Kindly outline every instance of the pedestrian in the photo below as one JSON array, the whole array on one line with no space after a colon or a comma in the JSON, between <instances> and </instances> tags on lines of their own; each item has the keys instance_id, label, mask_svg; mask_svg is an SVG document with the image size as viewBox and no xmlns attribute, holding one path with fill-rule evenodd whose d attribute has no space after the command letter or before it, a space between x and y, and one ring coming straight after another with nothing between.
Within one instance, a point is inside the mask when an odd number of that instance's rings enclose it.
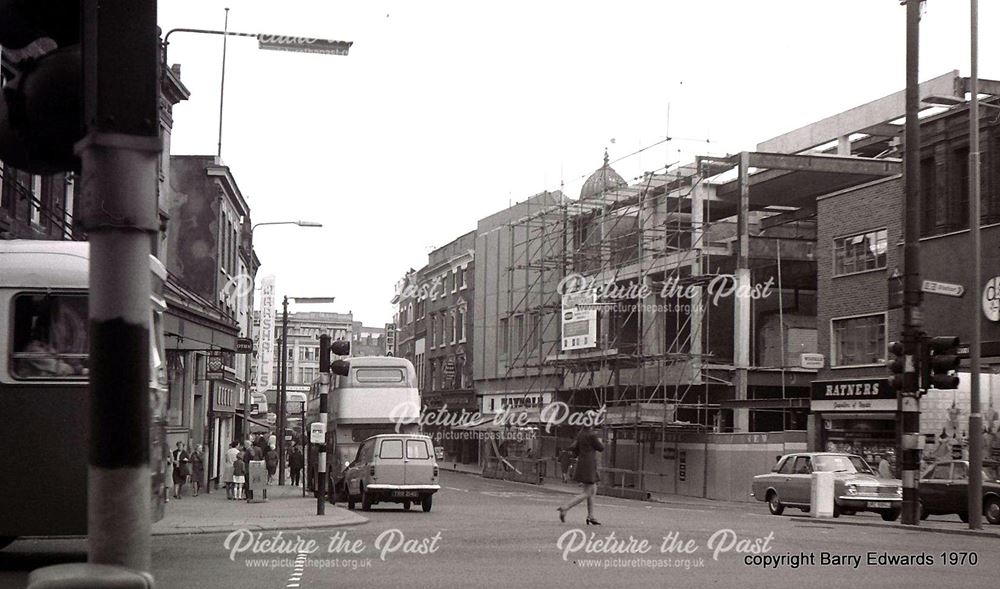
<instances>
[{"instance_id":1,"label":"pedestrian","mask_svg":"<svg viewBox=\"0 0 1000 589\"><path fill-rule=\"evenodd\" d=\"M173 467L172 471L173 485L173 496L177 499L181 498L181 492L188 476L188 472L190 459L182 441L177 441L176 447L171 456Z\"/></svg>"},{"instance_id":2,"label":"pedestrian","mask_svg":"<svg viewBox=\"0 0 1000 589\"><path fill-rule=\"evenodd\" d=\"M202 482L204 478L204 461L203 446L199 444L195 448L190 457L191 463L191 480L193 496L198 497Z\"/></svg>"},{"instance_id":3,"label":"pedestrian","mask_svg":"<svg viewBox=\"0 0 1000 589\"><path fill-rule=\"evenodd\" d=\"M301 474L304 464L304 457L301 449L293 440L288 460L291 474L292 486L298 486L301 478Z\"/></svg>"},{"instance_id":4,"label":"pedestrian","mask_svg":"<svg viewBox=\"0 0 1000 589\"><path fill-rule=\"evenodd\" d=\"M227 495L227 499L234 501L235 497L233 479L233 466L236 460L241 454L239 446L239 442L234 440L230 444L226 452L224 459L223 476L223 480L226 485Z\"/></svg>"},{"instance_id":5,"label":"pedestrian","mask_svg":"<svg viewBox=\"0 0 1000 589\"><path fill-rule=\"evenodd\" d=\"M579 503L586 501L587 505L586 525L601 525L594 517L593 498L596 493L599 476L597 465L596 452L603 452L604 446L600 439L589 424L585 422L571 448L578 458L575 475L575 480L583 485L583 492L565 505L558 508L560 521L565 522L566 512Z\"/></svg>"},{"instance_id":6,"label":"pedestrian","mask_svg":"<svg viewBox=\"0 0 1000 589\"><path fill-rule=\"evenodd\" d=\"M266 469L268 474L268 484L272 484L278 467L278 452L271 446L267 451L265 458Z\"/></svg>"},{"instance_id":7,"label":"pedestrian","mask_svg":"<svg viewBox=\"0 0 1000 589\"><path fill-rule=\"evenodd\" d=\"M891 465L889 461L888 456L882 456L878 466L878 473L880 478L885 479L889 479L893 478L892 473Z\"/></svg>"},{"instance_id":8,"label":"pedestrian","mask_svg":"<svg viewBox=\"0 0 1000 589\"><path fill-rule=\"evenodd\" d=\"M247 472L249 472L250 462L256 459L255 450L256 446L254 446L252 441L246 440L244 444L244 449L241 458L244 463L244 467ZM245 495L246 500L249 501L253 498L253 491L247 487Z\"/></svg>"},{"instance_id":9,"label":"pedestrian","mask_svg":"<svg viewBox=\"0 0 1000 589\"><path fill-rule=\"evenodd\" d=\"M567 483L569 474L570 463L572 457L570 452L564 448L559 454L559 462L563 483Z\"/></svg>"},{"instance_id":10,"label":"pedestrian","mask_svg":"<svg viewBox=\"0 0 1000 589\"><path fill-rule=\"evenodd\" d=\"M235 498L236 500L240 500L244 499L244 485L246 478L246 466L242 458L238 456L235 461L233 467L233 479Z\"/></svg>"}]
</instances>

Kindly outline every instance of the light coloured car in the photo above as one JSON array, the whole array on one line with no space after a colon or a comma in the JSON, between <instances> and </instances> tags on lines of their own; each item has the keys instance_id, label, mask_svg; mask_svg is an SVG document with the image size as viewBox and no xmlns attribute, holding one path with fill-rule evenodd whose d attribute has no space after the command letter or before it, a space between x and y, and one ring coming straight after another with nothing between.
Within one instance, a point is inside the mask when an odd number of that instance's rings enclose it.
<instances>
[{"instance_id":1,"label":"light coloured car","mask_svg":"<svg viewBox=\"0 0 1000 589\"><path fill-rule=\"evenodd\" d=\"M344 474L344 483L346 487L348 509L354 509L356 503L360 501L363 511L369 511L373 505L383 502L399 503L408 511L413 503L419 502L424 512L431 511L433 495L441 488L438 483L439 471L434 452L433 443L429 436L414 434L383 434L367 438L359 448L355 460L349 464Z\"/></svg>"},{"instance_id":2,"label":"light coloured car","mask_svg":"<svg viewBox=\"0 0 1000 589\"><path fill-rule=\"evenodd\" d=\"M899 517L902 501L901 480L881 478L860 456L841 453L790 453L779 459L770 473L755 476L752 483L752 496L767 503L770 513L781 516L786 506L798 508L805 512L810 510L812 475L816 471L834 473L834 517L866 511L878 512L885 521L893 521Z\"/></svg>"}]
</instances>

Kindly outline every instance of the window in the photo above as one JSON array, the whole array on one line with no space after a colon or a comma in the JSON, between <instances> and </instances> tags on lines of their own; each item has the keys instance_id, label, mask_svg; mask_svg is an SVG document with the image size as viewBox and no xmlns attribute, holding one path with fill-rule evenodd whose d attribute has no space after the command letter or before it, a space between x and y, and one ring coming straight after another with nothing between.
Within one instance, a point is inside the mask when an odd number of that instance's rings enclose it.
<instances>
[{"instance_id":1,"label":"window","mask_svg":"<svg viewBox=\"0 0 1000 589\"><path fill-rule=\"evenodd\" d=\"M832 352L833 366L871 365L884 362L886 350L886 317L884 313L875 315L842 319L835 319L831 321L833 333Z\"/></svg>"},{"instance_id":2,"label":"window","mask_svg":"<svg viewBox=\"0 0 1000 589\"><path fill-rule=\"evenodd\" d=\"M407 458L410 459L426 460L430 458L430 456L427 445L426 440L411 440L406 441L406 450Z\"/></svg>"},{"instance_id":3,"label":"window","mask_svg":"<svg viewBox=\"0 0 1000 589\"><path fill-rule=\"evenodd\" d=\"M456 327L456 322L454 313L450 313L447 315L448 323L447 333L450 339L450 343L452 344L456 343L457 338L455 329Z\"/></svg>"},{"instance_id":4,"label":"window","mask_svg":"<svg viewBox=\"0 0 1000 589\"><path fill-rule=\"evenodd\" d=\"M924 476L924 480L950 480L951 476L950 472L952 464L948 463L936 465L933 469Z\"/></svg>"},{"instance_id":5,"label":"window","mask_svg":"<svg viewBox=\"0 0 1000 589\"><path fill-rule=\"evenodd\" d=\"M793 472L795 474L810 474L812 470L810 458L806 456L797 456L795 462Z\"/></svg>"},{"instance_id":6,"label":"window","mask_svg":"<svg viewBox=\"0 0 1000 589\"><path fill-rule=\"evenodd\" d=\"M499 335L498 333L499 342L498 346L499 348L498 352L500 356L504 356L508 355L509 343L508 318L504 317L499 319Z\"/></svg>"},{"instance_id":7,"label":"window","mask_svg":"<svg viewBox=\"0 0 1000 589\"><path fill-rule=\"evenodd\" d=\"M367 383L400 383L404 381L404 375L402 369L387 367L389 368L357 368L355 371L355 378L358 382Z\"/></svg>"},{"instance_id":8,"label":"window","mask_svg":"<svg viewBox=\"0 0 1000 589\"><path fill-rule=\"evenodd\" d=\"M524 315L519 315L514 318L514 330L512 336L513 344L517 350L516 354L519 355L524 343Z\"/></svg>"},{"instance_id":9,"label":"window","mask_svg":"<svg viewBox=\"0 0 1000 589\"><path fill-rule=\"evenodd\" d=\"M531 313L529 316L529 320L527 338L528 338L527 345L528 352L533 352L537 349L540 336L540 316L536 313Z\"/></svg>"},{"instance_id":10,"label":"window","mask_svg":"<svg viewBox=\"0 0 1000 589\"><path fill-rule=\"evenodd\" d=\"M439 331L438 338L439 346L444 346L446 343L446 322L447 314L442 314L438 322Z\"/></svg>"},{"instance_id":11,"label":"window","mask_svg":"<svg viewBox=\"0 0 1000 589\"><path fill-rule=\"evenodd\" d=\"M436 323L437 319L435 315L431 315L429 319L429 347L434 349L435 345Z\"/></svg>"},{"instance_id":12,"label":"window","mask_svg":"<svg viewBox=\"0 0 1000 589\"><path fill-rule=\"evenodd\" d=\"M42 177L38 175L31 175L31 200L29 204L30 208L30 215L31 223L37 225L41 224L42 192Z\"/></svg>"},{"instance_id":13,"label":"window","mask_svg":"<svg viewBox=\"0 0 1000 589\"><path fill-rule=\"evenodd\" d=\"M380 445L380 450L379 457L385 459L403 459L403 447L402 440L396 439L392 439L390 440L383 440Z\"/></svg>"},{"instance_id":14,"label":"window","mask_svg":"<svg viewBox=\"0 0 1000 589\"><path fill-rule=\"evenodd\" d=\"M86 378L88 371L88 331L87 298L84 294L74 295L22 294L14 298L14 317L13 350L11 358L11 373L16 378Z\"/></svg>"},{"instance_id":15,"label":"window","mask_svg":"<svg viewBox=\"0 0 1000 589\"><path fill-rule=\"evenodd\" d=\"M885 229L834 239L834 276L886 268L887 233Z\"/></svg>"},{"instance_id":16,"label":"window","mask_svg":"<svg viewBox=\"0 0 1000 589\"><path fill-rule=\"evenodd\" d=\"M466 341L465 328L465 308L459 308L456 313L456 319L455 326L456 324L457 341L461 343Z\"/></svg>"},{"instance_id":17,"label":"window","mask_svg":"<svg viewBox=\"0 0 1000 589\"><path fill-rule=\"evenodd\" d=\"M457 271L457 281L460 289L464 289L467 287L466 278L466 267L459 267Z\"/></svg>"}]
</instances>

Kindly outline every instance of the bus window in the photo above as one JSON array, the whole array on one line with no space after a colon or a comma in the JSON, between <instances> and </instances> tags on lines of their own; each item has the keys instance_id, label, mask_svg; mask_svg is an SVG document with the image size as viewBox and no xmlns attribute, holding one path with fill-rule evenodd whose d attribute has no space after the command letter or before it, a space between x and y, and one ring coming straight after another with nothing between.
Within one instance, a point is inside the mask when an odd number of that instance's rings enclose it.
<instances>
[{"instance_id":1,"label":"bus window","mask_svg":"<svg viewBox=\"0 0 1000 589\"><path fill-rule=\"evenodd\" d=\"M358 383L400 383L404 381L404 375L403 370L396 368L374 367L364 367L355 369L355 378Z\"/></svg>"},{"instance_id":2,"label":"bus window","mask_svg":"<svg viewBox=\"0 0 1000 589\"><path fill-rule=\"evenodd\" d=\"M88 375L87 297L82 294L21 294L14 298L14 319L13 350L11 356L11 373L16 378L71 378L83 379Z\"/></svg>"}]
</instances>

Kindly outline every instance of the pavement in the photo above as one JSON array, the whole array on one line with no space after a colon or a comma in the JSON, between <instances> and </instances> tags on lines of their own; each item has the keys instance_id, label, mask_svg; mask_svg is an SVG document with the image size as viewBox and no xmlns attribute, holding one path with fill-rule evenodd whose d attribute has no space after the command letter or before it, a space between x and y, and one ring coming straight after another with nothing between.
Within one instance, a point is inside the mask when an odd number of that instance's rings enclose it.
<instances>
[{"instance_id":1,"label":"pavement","mask_svg":"<svg viewBox=\"0 0 1000 589\"><path fill-rule=\"evenodd\" d=\"M786 510L786 514L794 518L801 523L813 523L821 525L858 526L874 528L891 529L909 532L930 532L1000 539L1000 527L983 521L983 529L977 530L969 529L967 524L961 522L956 515L948 516L932 516L915 526L902 524L898 519L894 522L885 522L878 514L865 512L850 516L843 516L836 518L817 518L805 513L789 513L795 510ZM718 500L678 495L650 493L650 501L667 505L707 508L718 507L733 508L753 511L754 506L764 504L756 502L739 502ZM542 485L514 482L510 484L554 492L574 495L580 492L580 485L563 483L559 479L548 477ZM439 469L471 475L481 476L482 469L479 465L448 463L439 463Z\"/></svg>"},{"instance_id":2,"label":"pavement","mask_svg":"<svg viewBox=\"0 0 1000 589\"><path fill-rule=\"evenodd\" d=\"M152 534L156 536L231 532L238 529L259 530L288 530L358 525L368 522L367 518L341 507L327 503L324 516L317 515L317 501L310 492L303 497L301 487L270 485L267 489L267 501L259 503L227 500L225 488L213 489L211 493L201 493L195 498L187 489L180 499L171 499L165 506L166 512L163 518L152 525Z\"/></svg>"}]
</instances>

